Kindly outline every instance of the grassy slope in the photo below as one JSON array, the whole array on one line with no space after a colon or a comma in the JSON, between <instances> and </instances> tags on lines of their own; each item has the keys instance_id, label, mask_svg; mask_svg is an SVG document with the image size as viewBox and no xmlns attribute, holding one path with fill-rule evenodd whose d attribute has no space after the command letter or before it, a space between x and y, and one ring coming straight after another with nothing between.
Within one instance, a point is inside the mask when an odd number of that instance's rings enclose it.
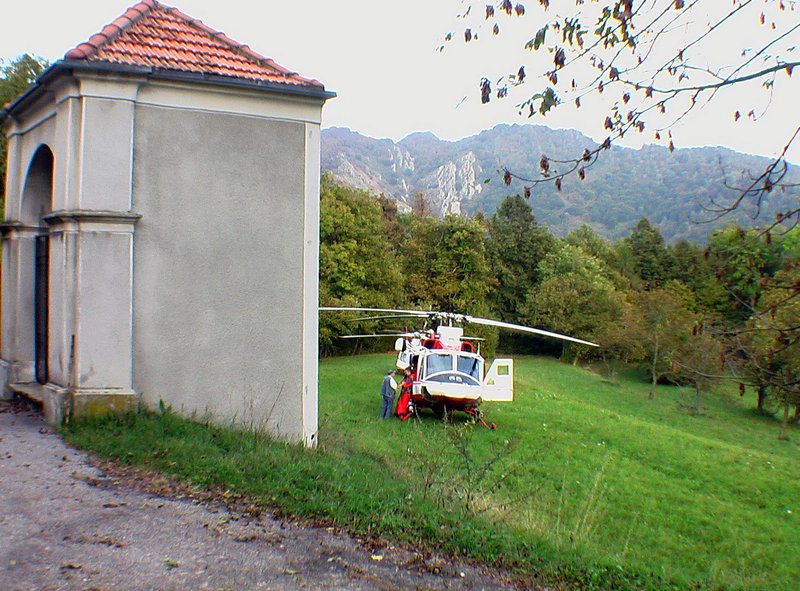
<instances>
[{"instance_id":1,"label":"grassy slope","mask_svg":"<svg viewBox=\"0 0 800 591\"><path fill-rule=\"evenodd\" d=\"M429 415L406 423L378 420L380 380L393 361L388 354L325 360L320 365L320 449L311 451L271 441L257 434L244 434L184 420L172 415L132 415L71 425L67 437L74 443L132 464L151 466L204 486L221 487L290 513L324 520L364 534L377 534L424 548L451 551L537 573L543 583L566 582L571 589L665 589L668 580L685 589L694 582L703 588L794 589L800 572L798 535L798 432L793 428L790 442L777 441L777 424L754 415L736 398L708 397L708 414L694 417L680 404L692 394L673 388L660 388L655 401L646 400L647 385L630 376L614 386L586 371L545 359L517 358L517 401L486 407L498 430L467 429L461 420L449 428Z\"/></svg>"},{"instance_id":2,"label":"grassy slope","mask_svg":"<svg viewBox=\"0 0 800 591\"><path fill-rule=\"evenodd\" d=\"M777 440L777 425L747 410L753 398L743 401L720 392L706 398L706 414L698 416L689 412L693 391L660 386L655 402L646 400L646 385L629 375L615 386L588 372L547 359L517 359L515 403L486 405L491 419L499 424L498 431L474 433L469 447L476 456L487 457L506 440L514 440L513 451L496 466L509 475L498 490L488 479L476 488L492 499L484 503L485 514L565 553L663 574L667 579L707 581L714 585L790 589L799 575L800 538L796 535L800 510L800 485L797 478L799 452L796 431L791 442ZM429 472L434 459L447 456L447 443L432 443L428 432L440 425L427 416L417 425L375 421L380 402L377 393L381 371L391 363L385 355L360 358L327 360L321 364L322 445L327 434L345 438L358 451L381 454L402 466L405 477L411 481ZM450 470L463 480L466 476L457 464L442 462L441 471Z\"/></svg>"}]
</instances>

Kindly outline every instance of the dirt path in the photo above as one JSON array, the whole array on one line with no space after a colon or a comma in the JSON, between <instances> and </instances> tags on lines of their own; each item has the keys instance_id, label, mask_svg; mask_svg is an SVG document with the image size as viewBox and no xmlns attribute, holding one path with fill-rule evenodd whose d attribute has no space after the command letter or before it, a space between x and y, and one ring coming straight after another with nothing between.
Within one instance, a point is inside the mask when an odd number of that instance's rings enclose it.
<instances>
[{"instance_id":1,"label":"dirt path","mask_svg":"<svg viewBox=\"0 0 800 591\"><path fill-rule=\"evenodd\" d=\"M143 485L133 472L102 469L91 464L86 454L68 447L38 415L23 405L0 401L0 587L3 591L54 590L105 591L299 589L385 590L416 589L510 590L516 588L498 575L473 566L427 557L405 549L372 546L329 528L318 528L289 523L266 514L253 517L199 495L169 487L171 497L153 494L153 484Z\"/></svg>"}]
</instances>

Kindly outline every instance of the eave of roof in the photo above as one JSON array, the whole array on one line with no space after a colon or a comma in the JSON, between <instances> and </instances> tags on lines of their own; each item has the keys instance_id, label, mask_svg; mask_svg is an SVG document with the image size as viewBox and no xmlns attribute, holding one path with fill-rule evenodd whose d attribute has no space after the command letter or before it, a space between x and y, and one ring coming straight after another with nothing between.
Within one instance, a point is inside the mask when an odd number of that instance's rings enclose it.
<instances>
[{"instance_id":1,"label":"eave of roof","mask_svg":"<svg viewBox=\"0 0 800 591\"><path fill-rule=\"evenodd\" d=\"M0 123L41 96L47 84L61 74L70 74L74 72L100 72L143 75L152 79L202 83L310 98L324 101L337 96L318 81L305 78L280 66L271 60L172 7L165 6L155 0L142 0L85 42L68 51L64 59L55 63L42 74L28 91L0 111Z\"/></svg>"}]
</instances>

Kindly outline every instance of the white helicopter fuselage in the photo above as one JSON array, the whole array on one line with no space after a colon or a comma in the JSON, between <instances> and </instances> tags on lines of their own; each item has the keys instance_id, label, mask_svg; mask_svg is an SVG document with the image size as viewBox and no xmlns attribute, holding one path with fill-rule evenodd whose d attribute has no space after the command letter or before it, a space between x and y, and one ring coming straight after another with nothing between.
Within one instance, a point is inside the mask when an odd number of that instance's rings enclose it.
<instances>
[{"instance_id":1,"label":"white helicopter fuselage","mask_svg":"<svg viewBox=\"0 0 800 591\"><path fill-rule=\"evenodd\" d=\"M427 335L399 338L394 345L398 355L396 364L399 370L411 369L413 380L412 398L417 406L436 408L441 406L454 410L463 410L477 407L482 401L513 401L513 360L497 358L486 373L484 359L469 340L463 338L463 330L459 327L441 326Z\"/></svg>"},{"instance_id":2,"label":"white helicopter fuselage","mask_svg":"<svg viewBox=\"0 0 800 591\"><path fill-rule=\"evenodd\" d=\"M495 359L487 372L484 359L473 343L482 339L463 336L463 324L476 324L563 340L590 347L597 347L596 343L541 329L453 312L354 307L320 307L320 311L345 312L365 311L382 314L358 320L417 319L424 322L425 328L420 331L390 335L399 337L394 346L398 353L396 365L399 370L410 369L411 379L410 389L406 380L397 407L430 408L436 413L460 410L478 419L486 426L477 407L484 401L514 401L513 359ZM391 336L385 334L343 335L342 338L358 338ZM404 419L412 414L405 409L396 413ZM440 325L435 330L428 330L434 321Z\"/></svg>"}]
</instances>

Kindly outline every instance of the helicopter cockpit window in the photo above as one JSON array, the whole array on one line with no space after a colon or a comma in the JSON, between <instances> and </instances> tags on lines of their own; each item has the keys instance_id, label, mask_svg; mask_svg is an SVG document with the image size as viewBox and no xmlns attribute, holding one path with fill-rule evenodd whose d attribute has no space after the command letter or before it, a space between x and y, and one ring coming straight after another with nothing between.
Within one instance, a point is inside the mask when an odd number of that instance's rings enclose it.
<instances>
[{"instance_id":1,"label":"helicopter cockpit window","mask_svg":"<svg viewBox=\"0 0 800 591\"><path fill-rule=\"evenodd\" d=\"M481 380L482 360L478 357L476 357L459 355L457 362L457 371L468 375L477 380Z\"/></svg>"},{"instance_id":2,"label":"helicopter cockpit window","mask_svg":"<svg viewBox=\"0 0 800 591\"><path fill-rule=\"evenodd\" d=\"M453 363L452 356L448 354L427 355L427 370L426 375L431 375L442 372L452 371L453 367Z\"/></svg>"}]
</instances>

